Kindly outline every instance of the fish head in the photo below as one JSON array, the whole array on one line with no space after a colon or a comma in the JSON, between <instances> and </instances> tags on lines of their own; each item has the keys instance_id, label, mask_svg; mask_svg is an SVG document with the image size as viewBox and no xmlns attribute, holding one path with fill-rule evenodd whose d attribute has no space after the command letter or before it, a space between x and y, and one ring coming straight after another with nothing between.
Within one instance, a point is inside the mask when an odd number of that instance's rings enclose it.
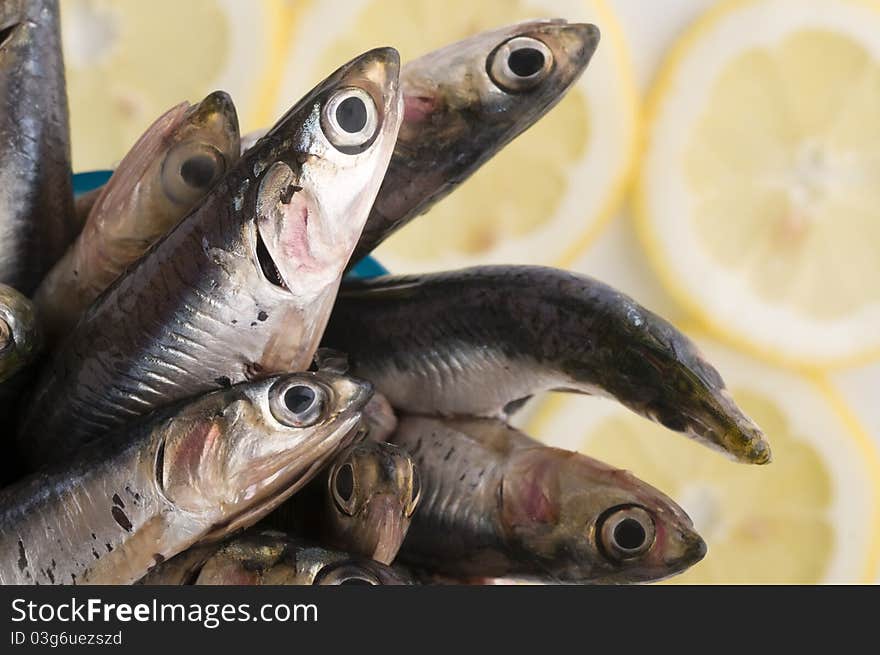
<instances>
[{"instance_id":1,"label":"fish head","mask_svg":"<svg viewBox=\"0 0 880 655\"><path fill-rule=\"evenodd\" d=\"M162 435L156 458L156 475L160 493L170 503L181 510L211 517L221 529L252 523L304 484L341 449L349 445L358 433L364 407L372 393L371 384L333 373L305 372L266 378L258 382L245 383L211 394L192 404L183 414L172 419Z\"/></svg>"},{"instance_id":2,"label":"fish head","mask_svg":"<svg viewBox=\"0 0 880 655\"><path fill-rule=\"evenodd\" d=\"M602 386L627 407L675 431L683 433L736 461L763 465L771 461L770 446L761 429L738 406L729 393L719 372L710 364L691 340L668 322L625 297L622 302L614 304L621 313L614 321L615 329L606 331L607 347L614 364L601 372Z\"/></svg>"},{"instance_id":3,"label":"fish head","mask_svg":"<svg viewBox=\"0 0 880 655\"><path fill-rule=\"evenodd\" d=\"M217 91L194 105L184 102L170 109L152 123L122 160L91 211L87 230L115 230L119 236L116 241L124 245L131 244L137 254L167 231L208 193L234 164L239 156L239 129L235 108L228 94Z\"/></svg>"},{"instance_id":4,"label":"fish head","mask_svg":"<svg viewBox=\"0 0 880 655\"><path fill-rule=\"evenodd\" d=\"M234 165L239 158L240 148L239 124L235 107L231 97L223 91L214 91L198 103L186 109L175 128L165 136L165 154L157 159L146 179L157 179L160 183L161 201L176 209L176 215L180 216L199 202Z\"/></svg>"},{"instance_id":5,"label":"fish head","mask_svg":"<svg viewBox=\"0 0 880 655\"><path fill-rule=\"evenodd\" d=\"M552 448L527 448L515 451L502 482L501 498L504 529L509 541L521 552L521 556L542 569L547 576L557 581L613 583L658 580L683 571L705 557L706 546L687 515L674 501L626 471L619 470L580 454Z\"/></svg>"},{"instance_id":6,"label":"fish head","mask_svg":"<svg viewBox=\"0 0 880 655\"><path fill-rule=\"evenodd\" d=\"M319 570L313 581L313 585L404 585L413 584L412 579L405 573L380 562L362 559L352 559L328 564Z\"/></svg>"},{"instance_id":7,"label":"fish head","mask_svg":"<svg viewBox=\"0 0 880 655\"><path fill-rule=\"evenodd\" d=\"M417 210L420 203L431 202L465 178L506 144L533 124L559 101L584 71L599 41L599 30L591 24L570 24L563 20L536 20L517 24L479 34L427 54L406 64L401 75L404 98L404 118L386 185L380 194L376 209L386 217L395 218Z\"/></svg>"},{"instance_id":8,"label":"fish head","mask_svg":"<svg viewBox=\"0 0 880 655\"><path fill-rule=\"evenodd\" d=\"M390 444L371 441L365 441L350 448L337 459L331 467L328 479L328 504L330 527L337 541L344 542L348 551L388 564L393 561L409 527L410 521L420 499L420 481L413 461L402 448Z\"/></svg>"},{"instance_id":9,"label":"fish head","mask_svg":"<svg viewBox=\"0 0 880 655\"><path fill-rule=\"evenodd\" d=\"M251 235L254 263L267 283L297 299L304 308L338 282L361 233L391 157L402 117L402 98L399 87L399 54L392 48L376 48L348 62L310 92L250 149L244 159L258 176L253 194L248 193L244 203L252 202L256 225Z\"/></svg>"},{"instance_id":10,"label":"fish head","mask_svg":"<svg viewBox=\"0 0 880 655\"><path fill-rule=\"evenodd\" d=\"M0 383L9 379L17 372L34 361L41 351L43 343L42 334L34 305L22 294L8 285L0 284Z\"/></svg>"}]
</instances>

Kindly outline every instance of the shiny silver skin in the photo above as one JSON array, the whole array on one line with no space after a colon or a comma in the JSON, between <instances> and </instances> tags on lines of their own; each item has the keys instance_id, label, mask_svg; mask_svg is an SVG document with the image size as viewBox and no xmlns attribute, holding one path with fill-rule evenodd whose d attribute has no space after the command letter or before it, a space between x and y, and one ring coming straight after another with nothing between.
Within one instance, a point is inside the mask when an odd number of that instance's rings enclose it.
<instances>
[{"instance_id":1,"label":"shiny silver skin","mask_svg":"<svg viewBox=\"0 0 880 655\"><path fill-rule=\"evenodd\" d=\"M33 303L22 294L7 285L0 284L0 385L6 383L20 371L34 362L41 352L43 344L42 332Z\"/></svg>"},{"instance_id":2,"label":"shiny silver skin","mask_svg":"<svg viewBox=\"0 0 880 655\"><path fill-rule=\"evenodd\" d=\"M371 381L396 409L419 414L503 416L508 405L541 391L554 390L609 396L641 415L688 436L739 461L760 464L770 462L770 448L760 429L735 405L721 377L686 335L624 294L592 278L557 269L533 266L481 266L444 273L406 276L388 276L345 283L340 293L321 345L347 352L352 373Z\"/></svg>"},{"instance_id":3,"label":"shiny silver skin","mask_svg":"<svg viewBox=\"0 0 880 655\"><path fill-rule=\"evenodd\" d=\"M400 74L405 106L404 119L392 160L351 262L355 264L395 231L425 212L473 174L508 143L536 122L560 101L586 68L599 42L599 30L591 24L573 24L557 19L529 21L478 34L425 55L406 64ZM517 76L508 65L511 55L541 49L544 66L531 75Z\"/></svg>"},{"instance_id":4,"label":"shiny silver skin","mask_svg":"<svg viewBox=\"0 0 880 655\"><path fill-rule=\"evenodd\" d=\"M357 557L350 554L313 545L279 532L265 531L248 534L228 542L203 564L192 583L198 585L342 585L349 584L372 585L404 585L413 583L406 573L373 560Z\"/></svg>"},{"instance_id":5,"label":"shiny silver skin","mask_svg":"<svg viewBox=\"0 0 880 655\"><path fill-rule=\"evenodd\" d=\"M58 0L4 0L0 5L0 163L0 283L11 285L29 297L45 273L63 253L75 234L70 156L68 111L60 36Z\"/></svg>"},{"instance_id":6,"label":"shiny silver skin","mask_svg":"<svg viewBox=\"0 0 880 655\"><path fill-rule=\"evenodd\" d=\"M370 558L389 565L393 562L407 531L420 499L420 482L411 458L404 450L391 444L367 440L350 447L339 455L328 468L307 487L267 518L268 524L281 530L297 534L351 554Z\"/></svg>"},{"instance_id":7,"label":"shiny silver skin","mask_svg":"<svg viewBox=\"0 0 880 655\"><path fill-rule=\"evenodd\" d=\"M141 578L152 567L204 539L219 539L254 523L289 497L360 433L361 412L372 391L370 384L334 374L306 372L268 378L208 394L178 407L166 409L132 427L65 466L31 476L0 494L0 584L130 584ZM305 414L298 404L287 399L303 388L313 389L321 401L318 413Z\"/></svg>"},{"instance_id":8,"label":"shiny silver skin","mask_svg":"<svg viewBox=\"0 0 880 655\"><path fill-rule=\"evenodd\" d=\"M108 289L85 314L44 372L18 437L21 448L33 464L65 457L88 441L160 406L184 397L277 372L304 370L309 366L332 307L343 269L357 240L390 157L401 118L397 51L380 47L359 56L329 76L299 102L255 145L193 211ZM369 93L379 126L361 148L336 148L325 132L325 106L333 97L354 91Z\"/></svg>"},{"instance_id":9,"label":"shiny silver skin","mask_svg":"<svg viewBox=\"0 0 880 655\"><path fill-rule=\"evenodd\" d=\"M34 296L50 338L68 333L85 309L128 267L196 205L237 161L240 151L238 121L233 101L226 93L217 91L196 104L182 103L167 111L150 126L125 156L94 202L82 231L64 255L43 279Z\"/></svg>"},{"instance_id":10,"label":"shiny silver skin","mask_svg":"<svg viewBox=\"0 0 880 655\"><path fill-rule=\"evenodd\" d=\"M399 557L404 562L437 575L465 581L495 577L513 578L548 583L626 583L658 580L683 571L704 557L707 548L684 511L667 496L629 474L577 453L546 447L496 419L443 419L403 416L392 441L412 454L422 478L422 503L416 513ZM636 543L628 542L625 529L615 538L614 528L626 520L637 522L624 526L643 531Z\"/></svg>"}]
</instances>

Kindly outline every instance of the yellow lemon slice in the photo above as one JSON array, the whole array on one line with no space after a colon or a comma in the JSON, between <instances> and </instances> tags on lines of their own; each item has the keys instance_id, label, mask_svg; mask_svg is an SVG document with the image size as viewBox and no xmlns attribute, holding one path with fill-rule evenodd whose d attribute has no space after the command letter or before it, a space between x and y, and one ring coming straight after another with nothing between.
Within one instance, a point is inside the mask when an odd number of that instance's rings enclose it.
<instances>
[{"instance_id":1,"label":"yellow lemon slice","mask_svg":"<svg viewBox=\"0 0 880 655\"><path fill-rule=\"evenodd\" d=\"M301 11L288 53L274 115L280 115L294 100L333 69L365 49L388 44L398 48L404 62L477 33L527 19L556 17L598 24L603 38L586 72L561 103L434 208L390 238L375 254L394 272L437 270L479 263L566 263L582 250L619 205L633 164L638 122L636 93L627 53L616 20L603 1L574 0L491 0L475 3L470 0L349 0L334 3L314 2Z\"/></svg>"},{"instance_id":2,"label":"yellow lemon slice","mask_svg":"<svg viewBox=\"0 0 880 655\"><path fill-rule=\"evenodd\" d=\"M246 3L235 0L190 0L183 2L168 0L65 0L62 7L62 34L70 109L74 171L114 166L148 125L167 109L183 100L196 101L218 88L230 92L236 104L243 130L260 126L261 117L255 114L268 82L265 78L282 45L277 26L285 22L280 0L264 0Z\"/></svg>"},{"instance_id":3,"label":"yellow lemon slice","mask_svg":"<svg viewBox=\"0 0 880 655\"><path fill-rule=\"evenodd\" d=\"M639 176L636 202L641 234L662 277L679 299L720 335L766 357L800 366L818 366L860 360L880 353L880 121L880 3L855 0L740 0L722 4L699 21L673 50L659 76L650 104L648 140Z\"/></svg>"},{"instance_id":4,"label":"yellow lemon slice","mask_svg":"<svg viewBox=\"0 0 880 655\"><path fill-rule=\"evenodd\" d=\"M824 383L752 360L707 339L697 339L702 350L724 376L737 402L764 430L772 444L774 459L767 467L751 467L731 462L699 445L647 421L606 400L557 394L546 400L534 413L526 429L551 445L579 451L628 470L673 497L686 510L708 545L707 557L674 581L685 583L853 583L875 581L880 560L880 458L875 445L841 402L828 393Z\"/></svg>"}]
</instances>

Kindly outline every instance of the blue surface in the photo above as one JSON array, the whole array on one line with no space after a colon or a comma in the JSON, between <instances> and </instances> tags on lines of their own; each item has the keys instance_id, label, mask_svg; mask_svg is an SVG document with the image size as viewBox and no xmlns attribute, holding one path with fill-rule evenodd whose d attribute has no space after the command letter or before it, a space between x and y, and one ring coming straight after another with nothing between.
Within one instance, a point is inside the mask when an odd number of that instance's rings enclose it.
<instances>
[{"instance_id":1,"label":"blue surface","mask_svg":"<svg viewBox=\"0 0 880 655\"><path fill-rule=\"evenodd\" d=\"M73 180L74 194L77 195L87 192L100 186L106 183L112 174L112 171L88 171L90 172L77 173L73 175ZM363 259L348 273L348 277L356 278L360 279L381 276L390 272L376 260L369 255Z\"/></svg>"}]
</instances>

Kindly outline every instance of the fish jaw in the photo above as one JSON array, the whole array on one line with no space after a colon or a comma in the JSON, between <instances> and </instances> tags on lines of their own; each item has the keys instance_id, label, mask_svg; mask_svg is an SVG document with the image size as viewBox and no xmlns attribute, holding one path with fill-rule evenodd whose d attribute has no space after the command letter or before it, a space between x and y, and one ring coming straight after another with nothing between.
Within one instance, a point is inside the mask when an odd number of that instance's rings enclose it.
<instances>
[{"instance_id":1,"label":"fish jaw","mask_svg":"<svg viewBox=\"0 0 880 655\"><path fill-rule=\"evenodd\" d=\"M297 137L302 155L295 161L267 162L257 200L261 236L278 270L291 292L302 295L315 288L324 288L340 278L361 232L392 154L402 118L402 97L399 85L399 56L393 48L376 48L347 63L313 92L314 104ZM375 132L360 148L341 148L334 145L325 130L322 113L336 95L347 90L355 90L369 97L376 120ZM280 123L263 138L270 139L280 137ZM271 224L264 215L271 213Z\"/></svg>"},{"instance_id":2,"label":"fish jaw","mask_svg":"<svg viewBox=\"0 0 880 655\"><path fill-rule=\"evenodd\" d=\"M381 227L389 232L377 235L368 225L368 239L379 241L401 224L426 210L474 172L504 146L532 125L561 99L584 71L598 43L598 30L592 25L567 23L562 20L526 22L483 33L427 54L406 64L401 75L404 98L404 119L387 178L377 199L374 212L384 219ZM554 68L538 87L522 93L510 93L498 87L487 72L487 64L497 49L515 37L532 37L545 43L554 56ZM358 249L358 258L369 249ZM390 230L384 223L395 223Z\"/></svg>"},{"instance_id":3,"label":"fish jaw","mask_svg":"<svg viewBox=\"0 0 880 655\"><path fill-rule=\"evenodd\" d=\"M522 557L529 574L548 577L558 582L596 582L611 583L658 580L682 571L695 563L705 555L706 547L684 510L664 494L630 474L578 453L543 447L519 449L513 454L502 483L501 500L501 523L507 545ZM647 550L636 557L615 560L603 545L601 534L602 521L611 513L626 507L642 508L653 520L654 538Z\"/></svg>"},{"instance_id":4,"label":"fish jaw","mask_svg":"<svg viewBox=\"0 0 880 655\"><path fill-rule=\"evenodd\" d=\"M170 504L186 513L198 515L211 527L204 538L217 538L251 524L263 516L311 479L324 464L359 434L363 408L372 393L370 384L336 375L302 373L275 377L210 394L190 407L187 416L178 417L162 436L157 458L157 477L160 495ZM319 385L327 390L321 419L312 426L300 428L287 427L275 419L270 407L269 394L274 385L302 380Z\"/></svg>"},{"instance_id":5,"label":"fish jaw","mask_svg":"<svg viewBox=\"0 0 880 655\"><path fill-rule=\"evenodd\" d=\"M360 518L362 525L367 527L367 535L362 544L363 550L359 553L381 563L391 565L406 535L409 525L409 520L405 515L406 507L399 497L389 494L377 494L370 499Z\"/></svg>"}]
</instances>

